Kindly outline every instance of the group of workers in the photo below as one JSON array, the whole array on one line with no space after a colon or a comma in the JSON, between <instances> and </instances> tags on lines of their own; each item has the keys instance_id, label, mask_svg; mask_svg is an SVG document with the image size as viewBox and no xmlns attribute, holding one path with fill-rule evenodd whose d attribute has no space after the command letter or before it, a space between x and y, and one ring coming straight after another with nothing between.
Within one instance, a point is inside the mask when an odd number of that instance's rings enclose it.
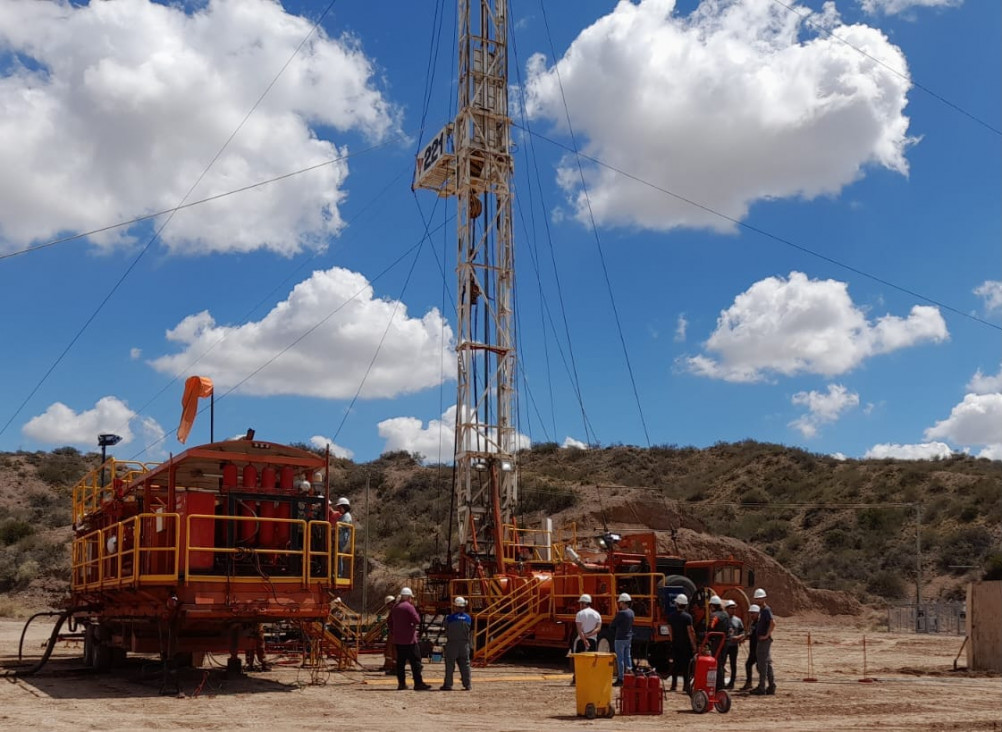
<instances>
[{"instance_id":1,"label":"group of workers","mask_svg":"<svg viewBox=\"0 0 1002 732\"><path fill-rule=\"evenodd\" d=\"M716 658L718 666L716 679L717 689L734 688L737 675L738 646L748 640L749 653L745 663L746 681L739 691L748 691L754 695L773 695L776 689L771 657L772 634L775 627L775 621L764 589L760 588L754 591L755 604L749 606L749 628L745 628L741 617L737 615L737 602L714 595L709 600L709 614L703 641L710 654ZM675 612L667 617L671 632L671 683L669 691L676 691L678 678L682 676L684 693L691 693L691 663L699 648L692 615L688 611L689 600L684 593L674 597ZM611 642L616 655L616 677L613 686L622 686L625 673L633 668L631 653L633 620L632 599L627 592L617 597L617 612L610 625ZM602 623L601 615L592 607L592 597L586 593L579 598L580 609L575 617L576 631L572 642L571 653L596 650ZM758 671L758 686L752 686L752 666ZM725 677L725 667L730 664L730 677Z\"/></svg>"},{"instance_id":2,"label":"group of workers","mask_svg":"<svg viewBox=\"0 0 1002 732\"><path fill-rule=\"evenodd\" d=\"M738 646L748 640L749 652L745 664L746 681L739 691L748 691L753 695L774 695L776 690L771 655L772 636L775 626L775 619L767 601L767 592L759 587L754 593L755 603L748 607L749 625L746 629L742 620L737 614L737 603L714 595L708 602L710 611L703 641L717 661L716 689L734 689L737 676ZM678 676L683 678L683 692L691 693L689 667L698 647L692 616L688 611L688 598L682 593L675 597L676 612L668 617L672 641L672 663L670 692L676 690ZM752 667L758 671L758 685L752 686ZM727 664L730 672L729 677L725 675Z\"/></svg>"},{"instance_id":3,"label":"group of workers","mask_svg":"<svg viewBox=\"0 0 1002 732\"><path fill-rule=\"evenodd\" d=\"M773 695L776 689L771 657L772 634L776 625L764 588L760 588L754 591L755 603L748 608L749 624L746 629L734 601L714 596L708 601L710 611L703 642L718 663L717 688L734 688L737 675L738 647L747 640L750 651L745 662L746 681L739 691L749 691L753 695ZM395 672L399 690L407 690L406 667L410 664L415 690L424 691L433 688L423 680L423 667L418 639L421 617L414 604L414 594L410 587L403 587L397 598L390 596L385 601L391 606L388 617L387 672ZM440 690L452 691L455 669L458 664L463 690L470 690L472 686L470 666L472 618L466 611L467 601L461 596L453 600L453 611L445 619L445 678ZM676 691L678 676L683 678L683 692L690 693L691 676L690 665L699 647L687 596L679 593L674 599L675 611L668 616L672 642L671 691ZM617 611L609 627L616 658L616 678L612 685L622 686L625 673L634 668L631 653L634 614L631 595L624 592L617 597ZM575 629L570 654L597 650L602 624L601 614L593 608L591 595L584 593L579 599L580 608L575 617ZM758 670L758 686L752 686L752 667ZM724 674L729 663L729 678Z\"/></svg>"}]
</instances>

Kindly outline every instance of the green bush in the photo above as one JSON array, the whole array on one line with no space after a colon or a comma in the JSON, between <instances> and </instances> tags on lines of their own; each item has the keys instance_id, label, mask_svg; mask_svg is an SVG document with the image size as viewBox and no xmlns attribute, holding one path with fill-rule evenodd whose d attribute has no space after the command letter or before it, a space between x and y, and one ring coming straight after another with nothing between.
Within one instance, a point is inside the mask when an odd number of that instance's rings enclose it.
<instances>
[{"instance_id":1,"label":"green bush","mask_svg":"<svg viewBox=\"0 0 1002 732\"><path fill-rule=\"evenodd\" d=\"M895 600L900 599L905 596L906 590L906 586L904 580L899 573L892 570L880 570L870 576L866 584L867 591L871 593L887 599Z\"/></svg>"},{"instance_id":2,"label":"green bush","mask_svg":"<svg viewBox=\"0 0 1002 732\"><path fill-rule=\"evenodd\" d=\"M6 518L0 525L0 544L5 545L11 545L34 533L35 530L32 524L13 518Z\"/></svg>"}]
</instances>

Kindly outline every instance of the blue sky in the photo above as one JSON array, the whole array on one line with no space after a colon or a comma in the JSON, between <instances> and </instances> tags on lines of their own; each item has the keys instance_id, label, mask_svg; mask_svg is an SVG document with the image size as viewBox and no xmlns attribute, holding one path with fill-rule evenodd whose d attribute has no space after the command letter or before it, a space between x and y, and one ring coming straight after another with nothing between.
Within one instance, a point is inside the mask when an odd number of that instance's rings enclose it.
<instances>
[{"instance_id":1,"label":"blue sky","mask_svg":"<svg viewBox=\"0 0 1002 732\"><path fill-rule=\"evenodd\" d=\"M1000 121L1001 4L975 0L663 1L510 4L519 354L519 430L532 442L702 446L750 438L850 457L936 457L958 450L1002 460L1002 301ZM308 43L295 52L329 2L251 0L174 3L116 0L91 5L16 1L0 4L0 334L3 341L0 450L95 447L100 431L121 434L118 457L155 461L184 448L175 438L184 377L208 376L216 382L215 438L235 436L252 426L263 439L324 445L362 461L399 448L448 461L452 442L455 227L452 203L409 189L415 152L455 114L455 3L335 2ZM59 244L49 243L212 197L217 199ZM196 421L189 444L209 440L208 415ZM571 358L579 378L580 403L569 375Z\"/></svg>"}]
</instances>

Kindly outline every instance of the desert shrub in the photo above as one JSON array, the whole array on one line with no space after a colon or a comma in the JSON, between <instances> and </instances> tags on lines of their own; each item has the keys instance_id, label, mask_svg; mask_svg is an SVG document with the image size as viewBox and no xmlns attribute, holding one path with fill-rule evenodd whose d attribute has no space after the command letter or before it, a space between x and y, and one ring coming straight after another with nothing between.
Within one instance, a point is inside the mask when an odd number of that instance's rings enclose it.
<instances>
[{"instance_id":1,"label":"desert shrub","mask_svg":"<svg viewBox=\"0 0 1002 732\"><path fill-rule=\"evenodd\" d=\"M531 447L531 452L540 455L544 455L556 453L560 448L559 444L555 442L542 442L538 443L534 443Z\"/></svg>"},{"instance_id":2,"label":"desert shrub","mask_svg":"<svg viewBox=\"0 0 1002 732\"><path fill-rule=\"evenodd\" d=\"M993 581L1002 580L1002 552L991 552L985 559L984 566L984 573L982 577L982 581Z\"/></svg>"},{"instance_id":3,"label":"desert shrub","mask_svg":"<svg viewBox=\"0 0 1002 732\"><path fill-rule=\"evenodd\" d=\"M760 504L769 502L769 497L761 488L753 488L743 493L740 497L740 503L745 504Z\"/></svg>"},{"instance_id":4,"label":"desert shrub","mask_svg":"<svg viewBox=\"0 0 1002 732\"><path fill-rule=\"evenodd\" d=\"M50 485L58 487L71 487L87 472L90 466L86 458L73 447L61 447L49 453L42 453L36 465L36 471L39 478Z\"/></svg>"},{"instance_id":5,"label":"desert shrub","mask_svg":"<svg viewBox=\"0 0 1002 732\"><path fill-rule=\"evenodd\" d=\"M822 540L825 547L830 550L835 550L845 548L850 546L851 540L850 535L841 529L836 528L825 532Z\"/></svg>"},{"instance_id":6,"label":"desert shrub","mask_svg":"<svg viewBox=\"0 0 1002 732\"><path fill-rule=\"evenodd\" d=\"M941 568L955 573L964 571L968 566L981 564L992 545L992 537L990 532L982 526L966 526L946 534L942 539L939 545L938 557Z\"/></svg>"},{"instance_id":7,"label":"desert shrub","mask_svg":"<svg viewBox=\"0 0 1002 732\"><path fill-rule=\"evenodd\" d=\"M774 542L784 539L789 533L789 526L788 522L777 520L768 520L763 523L756 532L754 537L756 541L765 542Z\"/></svg>"},{"instance_id":8,"label":"desert shrub","mask_svg":"<svg viewBox=\"0 0 1002 732\"><path fill-rule=\"evenodd\" d=\"M900 599L905 596L906 590L906 585L900 573L890 570L880 570L872 574L867 581L866 586L867 591L873 594L884 598L893 600Z\"/></svg>"},{"instance_id":9,"label":"desert shrub","mask_svg":"<svg viewBox=\"0 0 1002 732\"><path fill-rule=\"evenodd\" d=\"M35 530L32 524L13 518L6 518L0 525L0 544L7 545L13 544L32 534Z\"/></svg>"}]
</instances>

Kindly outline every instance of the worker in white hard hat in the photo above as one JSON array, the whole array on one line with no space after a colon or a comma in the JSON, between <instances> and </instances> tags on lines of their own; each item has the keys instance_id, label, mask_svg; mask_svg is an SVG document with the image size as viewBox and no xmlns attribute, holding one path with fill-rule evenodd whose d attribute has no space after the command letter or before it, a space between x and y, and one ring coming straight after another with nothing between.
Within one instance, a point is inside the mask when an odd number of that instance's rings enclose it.
<instances>
[{"instance_id":1,"label":"worker in white hard hat","mask_svg":"<svg viewBox=\"0 0 1002 732\"><path fill-rule=\"evenodd\" d=\"M466 611L467 605L466 599L458 595L453 601L454 611L446 617L445 626L446 641L445 650L445 673L444 682L439 690L446 691L451 691L453 687L454 671L458 663L463 691L470 691L472 683L470 661L472 618Z\"/></svg>"},{"instance_id":2,"label":"worker in white hard hat","mask_svg":"<svg viewBox=\"0 0 1002 732\"><path fill-rule=\"evenodd\" d=\"M597 643L602 624L602 617L592 606L592 598L590 594L584 593L579 598L579 609L575 618L575 633L572 643L570 653L593 652L597 650ZM571 686L576 682L572 675Z\"/></svg>"},{"instance_id":3,"label":"worker in white hard hat","mask_svg":"<svg viewBox=\"0 0 1002 732\"><path fill-rule=\"evenodd\" d=\"M671 682L670 691L676 691L678 677L682 676L684 693L690 693L689 681L690 677L689 668L697 647L697 642L692 617L688 610L688 597L684 594L679 594L674 599L675 611L670 613L667 618L671 634Z\"/></svg>"},{"instance_id":4,"label":"worker in white hard hat","mask_svg":"<svg viewBox=\"0 0 1002 732\"><path fill-rule=\"evenodd\" d=\"M771 649L775 624L774 616L768 603L766 591L759 587L754 593L754 598L760 606L760 611L756 631L757 636L756 663L758 674L758 686L749 693L755 695L770 695L775 694L776 689L771 657Z\"/></svg>"},{"instance_id":5,"label":"worker in white hard hat","mask_svg":"<svg viewBox=\"0 0 1002 732\"><path fill-rule=\"evenodd\" d=\"M612 637L617 660L617 678L613 685L622 686L625 672L633 668L631 651L635 614L632 608L632 598L629 594L624 592L619 595L617 599L618 610L610 625L610 633Z\"/></svg>"},{"instance_id":6,"label":"worker in white hard hat","mask_svg":"<svg viewBox=\"0 0 1002 732\"><path fill-rule=\"evenodd\" d=\"M732 634L726 643L725 654L730 670L730 675L725 688L734 689L737 671L737 661L739 645L743 641L745 630L743 621L738 612L738 605L733 599L727 599L724 603L724 609L729 617L732 630ZM719 671L723 673L723 663Z\"/></svg>"},{"instance_id":7,"label":"worker in white hard hat","mask_svg":"<svg viewBox=\"0 0 1002 732\"><path fill-rule=\"evenodd\" d=\"M350 507L350 500L346 497L340 497L334 505L329 507L328 520L336 538L336 551L338 556L337 565L337 577L343 579L349 579L352 569L350 558L352 551L353 520Z\"/></svg>"},{"instance_id":8,"label":"worker in white hard hat","mask_svg":"<svg viewBox=\"0 0 1002 732\"><path fill-rule=\"evenodd\" d=\"M398 594L398 602L390 612L390 638L396 646L396 672L398 683L398 690L406 690L406 665L410 664L414 682L414 690L419 691L431 690L432 686L424 682L422 675L423 666L418 645L418 630L420 626L420 616L413 603L414 593L410 587L403 587Z\"/></svg>"},{"instance_id":9,"label":"worker in white hard hat","mask_svg":"<svg viewBox=\"0 0 1002 732\"><path fill-rule=\"evenodd\" d=\"M749 643L748 655L745 662L745 668L746 680L744 686L738 691L748 691L753 688L752 675L753 668L755 668L757 660L757 625L760 614L760 606L757 604L751 604L748 610L748 626L745 634L745 638Z\"/></svg>"},{"instance_id":10,"label":"worker in white hard hat","mask_svg":"<svg viewBox=\"0 0 1002 732\"><path fill-rule=\"evenodd\" d=\"M717 689L723 688L724 681L723 664L727 642L733 633L729 615L724 611L722 598L714 594L708 601L710 612L707 624L707 640L710 652L717 661Z\"/></svg>"}]
</instances>

